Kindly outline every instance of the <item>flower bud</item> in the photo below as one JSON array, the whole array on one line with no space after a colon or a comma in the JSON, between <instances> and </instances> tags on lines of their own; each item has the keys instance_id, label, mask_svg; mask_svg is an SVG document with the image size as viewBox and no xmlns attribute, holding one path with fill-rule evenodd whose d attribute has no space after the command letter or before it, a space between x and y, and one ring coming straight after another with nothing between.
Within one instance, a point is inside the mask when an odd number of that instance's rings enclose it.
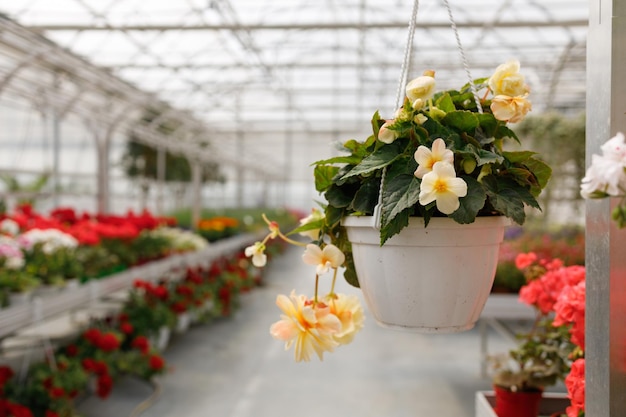
<instances>
[{"instance_id":1,"label":"flower bud","mask_svg":"<svg viewBox=\"0 0 626 417\"><path fill-rule=\"evenodd\" d=\"M406 87L406 94L409 99L412 103L419 99L425 101L433 97L435 90L435 86L434 71L425 71L424 75L416 78L409 82Z\"/></svg>"},{"instance_id":2,"label":"flower bud","mask_svg":"<svg viewBox=\"0 0 626 417\"><path fill-rule=\"evenodd\" d=\"M469 174L473 172L477 165L476 159L472 158L467 158L462 161L462 165L463 169L466 174Z\"/></svg>"}]
</instances>

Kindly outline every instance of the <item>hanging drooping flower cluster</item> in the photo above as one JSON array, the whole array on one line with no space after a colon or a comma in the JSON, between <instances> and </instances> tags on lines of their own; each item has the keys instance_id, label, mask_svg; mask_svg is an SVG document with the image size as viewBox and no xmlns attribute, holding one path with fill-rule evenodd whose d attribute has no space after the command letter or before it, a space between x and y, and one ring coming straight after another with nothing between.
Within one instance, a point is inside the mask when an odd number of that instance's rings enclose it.
<instances>
[{"instance_id":1,"label":"hanging drooping flower cluster","mask_svg":"<svg viewBox=\"0 0 626 417\"><path fill-rule=\"evenodd\" d=\"M350 343L356 334L363 326L364 316L362 307L357 296L335 293L334 291L338 270L345 262L345 256L339 248L320 239L320 230L306 226L320 221L324 217L319 210L314 209L311 215L301 220L301 226L295 231L312 239L313 243L303 243L291 239L281 232L278 224L263 217L268 225L270 232L262 241L258 241L245 249L246 256L251 257L254 265L262 268L267 262L265 251L267 240L279 238L293 245L306 246L302 258L304 263L315 267L315 289L313 298L293 292L288 296L281 294L277 296L276 303L282 312L281 319L270 326L270 334L275 338L285 342L286 351L294 345L295 361L309 361L314 353L322 361L324 352L331 352L338 346ZM334 272L330 292L323 297L318 294L320 276L330 272Z\"/></svg>"},{"instance_id":2,"label":"hanging drooping flower cluster","mask_svg":"<svg viewBox=\"0 0 626 417\"><path fill-rule=\"evenodd\" d=\"M596 154L592 155L592 161L581 182L581 195L585 198L594 198L621 197L620 203L612 210L612 218L617 222L618 227L622 228L626 226L626 146L624 134L620 132L601 146L602 155Z\"/></svg>"}]
</instances>

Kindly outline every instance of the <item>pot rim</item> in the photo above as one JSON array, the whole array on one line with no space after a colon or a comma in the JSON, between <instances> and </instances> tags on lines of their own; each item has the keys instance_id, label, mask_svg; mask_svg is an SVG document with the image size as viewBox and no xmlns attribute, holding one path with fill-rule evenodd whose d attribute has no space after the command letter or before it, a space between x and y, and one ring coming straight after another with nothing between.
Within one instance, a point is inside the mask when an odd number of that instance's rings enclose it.
<instances>
[{"instance_id":1,"label":"pot rim","mask_svg":"<svg viewBox=\"0 0 626 417\"><path fill-rule=\"evenodd\" d=\"M448 217L432 217L429 222L427 229L440 229L457 228L461 227L466 228L488 228L502 226L510 226L512 223L511 219L502 215L495 216L478 216L473 223L465 224L461 224ZM352 216L344 217L341 221L341 225L347 227L370 227L375 228L375 216ZM424 217L410 217L407 228L424 228Z\"/></svg>"}]
</instances>

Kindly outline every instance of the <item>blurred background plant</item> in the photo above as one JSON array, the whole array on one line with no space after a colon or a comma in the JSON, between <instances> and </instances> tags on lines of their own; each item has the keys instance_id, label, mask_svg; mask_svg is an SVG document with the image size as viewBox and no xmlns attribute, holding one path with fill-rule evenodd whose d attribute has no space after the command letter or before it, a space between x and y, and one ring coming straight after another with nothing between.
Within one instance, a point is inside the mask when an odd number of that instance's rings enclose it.
<instances>
[{"instance_id":1,"label":"blurred background plant","mask_svg":"<svg viewBox=\"0 0 626 417\"><path fill-rule=\"evenodd\" d=\"M584 227L577 225L557 225L546 228L535 222L531 222L527 225L509 227L505 233L505 237L500 249L499 260L493 285L492 292L501 293L517 293L527 281L522 271L516 267L515 262L517 255L521 253L534 252L539 257L545 259L561 259L565 265L585 265L585 240Z\"/></svg>"}]
</instances>

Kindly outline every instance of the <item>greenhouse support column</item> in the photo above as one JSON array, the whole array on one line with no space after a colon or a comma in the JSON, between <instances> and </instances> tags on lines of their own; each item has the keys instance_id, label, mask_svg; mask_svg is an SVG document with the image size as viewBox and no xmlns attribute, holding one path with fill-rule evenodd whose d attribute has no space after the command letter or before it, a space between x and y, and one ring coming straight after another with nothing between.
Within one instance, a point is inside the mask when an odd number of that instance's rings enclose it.
<instances>
[{"instance_id":1,"label":"greenhouse support column","mask_svg":"<svg viewBox=\"0 0 626 417\"><path fill-rule=\"evenodd\" d=\"M57 207L60 205L59 196L61 186L60 183L60 146L61 124L61 118L55 110L52 115L53 131L53 165L52 180L53 202L53 207Z\"/></svg>"},{"instance_id":2,"label":"greenhouse support column","mask_svg":"<svg viewBox=\"0 0 626 417\"><path fill-rule=\"evenodd\" d=\"M617 229L610 215L611 208L618 202L613 199L587 200L586 211L586 350L586 415L590 417L625 417L626 412L626 229ZM586 159L589 166L592 154L600 153L600 146L618 132L626 132L626 2L619 0L595 0L589 2L590 15L587 52L587 96Z\"/></svg>"},{"instance_id":3,"label":"greenhouse support column","mask_svg":"<svg viewBox=\"0 0 626 417\"><path fill-rule=\"evenodd\" d=\"M158 147L157 150L157 198L156 202L157 214L162 215L164 214L164 193L166 170L166 150L162 147Z\"/></svg>"},{"instance_id":4,"label":"greenhouse support column","mask_svg":"<svg viewBox=\"0 0 626 417\"><path fill-rule=\"evenodd\" d=\"M97 208L99 213L109 213L109 155L111 135L111 131L104 133L104 130L96 128L94 132L97 151L97 159L98 163L97 170Z\"/></svg>"},{"instance_id":5,"label":"greenhouse support column","mask_svg":"<svg viewBox=\"0 0 626 417\"><path fill-rule=\"evenodd\" d=\"M191 226L193 230L195 230L199 221L201 216L202 202L202 191L201 187L202 173L202 166L200 162L196 160L191 160L192 176L192 192L193 196L192 207Z\"/></svg>"}]
</instances>

